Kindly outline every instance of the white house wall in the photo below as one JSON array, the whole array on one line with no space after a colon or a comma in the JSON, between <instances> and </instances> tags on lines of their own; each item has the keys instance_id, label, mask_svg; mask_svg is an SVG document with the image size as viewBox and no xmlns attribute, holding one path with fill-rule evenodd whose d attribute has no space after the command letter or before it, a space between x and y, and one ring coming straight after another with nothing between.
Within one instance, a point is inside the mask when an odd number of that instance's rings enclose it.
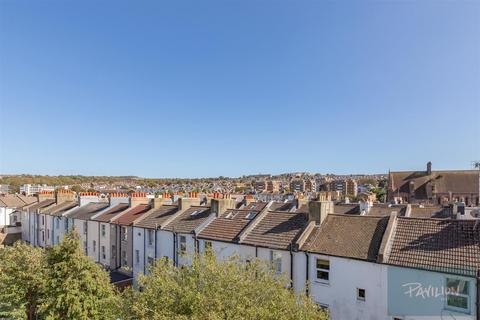
<instances>
[{"instance_id":1,"label":"white house wall","mask_svg":"<svg viewBox=\"0 0 480 320\"><path fill-rule=\"evenodd\" d=\"M387 306L387 267L383 265L350 259L309 254L309 273L310 295L314 301L320 304L328 306L332 320L342 320L346 319L353 320L392 320L388 317ZM330 261L329 283L325 284L316 279L316 257ZM361 301L357 300L357 288L365 289L366 297L365 301Z\"/></svg>"}]
</instances>

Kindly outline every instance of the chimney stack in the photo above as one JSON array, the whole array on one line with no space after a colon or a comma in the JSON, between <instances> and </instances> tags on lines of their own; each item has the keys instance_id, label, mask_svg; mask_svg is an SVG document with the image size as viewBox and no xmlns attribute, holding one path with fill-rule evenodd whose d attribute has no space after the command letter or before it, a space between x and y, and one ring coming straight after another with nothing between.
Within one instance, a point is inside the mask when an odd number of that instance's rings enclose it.
<instances>
[{"instance_id":1,"label":"chimney stack","mask_svg":"<svg viewBox=\"0 0 480 320\"><path fill-rule=\"evenodd\" d=\"M327 216L328 214L332 214L334 211L334 205L333 201L329 201L325 200L327 201L311 201L308 203L309 211L309 221L315 221L315 225L320 225L324 220Z\"/></svg>"},{"instance_id":2,"label":"chimney stack","mask_svg":"<svg viewBox=\"0 0 480 320\"><path fill-rule=\"evenodd\" d=\"M99 193L95 192L80 192L79 195L80 201L79 205L81 206L85 205L89 203L96 202L100 202Z\"/></svg>"},{"instance_id":3,"label":"chimney stack","mask_svg":"<svg viewBox=\"0 0 480 320\"><path fill-rule=\"evenodd\" d=\"M110 193L109 196L109 206L113 207L121 203L129 203L129 198L128 194L124 193Z\"/></svg>"},{"instance_id":4,"label":"chimney stack","mask_svg":"<svg viewBox=\"0 0 480 320\"><path fill-rule=\"evenodd\" d=\"M58 189L56 193L56 203L59 204L67 201L71 201L75 200L76 196L75 192L72 191L67 189Z\"/></svg>"},{"instance_id":5,"label":"chimney stack","mask_svg":"<svg viewBox=\"0 0 480 320\"><path fill-rule=\"evenodd\" d=\"M429 161L427 164L427 175L431 175L432 173L432 163Z\"/></svg>"},{"instance_id":6,"label":"chimney stack","mask_svg":"<svg viewBox=\"0 0 480 320\"><path fill-rule=\"evenodd\" d=\"M213 197L211 200L211 211L218 217L228 210L229 209L234 209L236 203L234 198L233 200L229 194L227 194L224 196L219 193L214 193Z\"/></svg>"},{"instance_id":7,"label":"chimney stack","mask_svg":"<svg viewBox=\"0 0 480 320\"><path fill-rule=\"evenodd\" d=\"M200 205L200 198L198 198L198 193L194 192L189 192L189 197L183 197L178 198L178 206L179 210L185 210L191 207L192 206L196 206Z\"/></svg>"},{"instance_id":8,"label":"chimney stack","mask_svg":"<svg viewBox=\"0 0 480 320\"><path fill-rule=\"evenodd\" d=\"M147 195L145 192L134 192L136 193L132 193L130 197L130 207L132 207L132 208L142 204L148 204L149 202Z\"/></svg>"},{"instance_id":9,"label":"chimney stack","mask_svg":"<svg viewBox=\"0 0 480 320\"><path fill-rule=\"evenodd\" d=\"M53 191L40 191L38 194L38 201L40 202L49 199L55 199L55 195Z\"/></svg>"},{"instance_id":10,"label":"chimney stack","mask_svg":"<svg viewBox=\"0 0 480 320\"><path fill-rule=\"evenodd\" d=\"M162 196L156 197L153 200L153 206L154 208L158 208L163 205L166 204L171 204L172 202L169 194L168 193L164 193Z\"/></svg>"}]
</instances>

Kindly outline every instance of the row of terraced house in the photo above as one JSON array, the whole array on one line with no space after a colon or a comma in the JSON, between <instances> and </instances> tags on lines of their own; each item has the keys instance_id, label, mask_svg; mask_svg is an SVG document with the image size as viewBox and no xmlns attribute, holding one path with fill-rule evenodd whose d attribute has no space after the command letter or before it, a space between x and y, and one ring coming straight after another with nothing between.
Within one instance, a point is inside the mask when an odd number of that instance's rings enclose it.
<instances>
[{"instance_id":1,"label":"row of terraced house","mask_svg":"<svg viewBox=\"0 0 480 320\"><path fill-rule=\"evenodd\" d=\"M110 271L112 281L120 286L135 282L139 274L145 274L153 261L164 257L177 266L190 265L193 253L202 253L211 248L219 260L236 256L244 263L257 259L268 262L276 273L289 278L293 291L306 293L321 306L329 309L332 319L479 319L480 228L477 209L472 207L410 204L392 205L363 202L355 204L339 204L326 199L298 199L282 202L259 202L248 196L236 197L218 194L200 196L195 193L173 199L167 195L152 197L144 193L124 194L111 194L105 198L96 193L75 193L66 189L56 192L41 192L36 202L20 204L10 212L21 225L22 240L35 246L46 247L58 244L67 231L75 228L87 255Z\"/></svg>"}]
</instances>

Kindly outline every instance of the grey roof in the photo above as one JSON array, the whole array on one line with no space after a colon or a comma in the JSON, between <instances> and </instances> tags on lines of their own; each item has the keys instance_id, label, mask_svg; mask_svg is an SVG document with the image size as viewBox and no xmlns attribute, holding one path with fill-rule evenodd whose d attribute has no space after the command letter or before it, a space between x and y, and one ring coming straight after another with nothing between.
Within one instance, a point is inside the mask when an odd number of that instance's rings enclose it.
<instances>
[{"instance_id":1,"label":"grey roof","mask_svg":"<svg viewBox=\"0 0 480 320\"><path fill-rule=\"evenodd\" d=\"M207 220L211 212L210 207L200 206L192 206L186 210L177 217L163 228L163 229L176 232L185 233L191 233L203 223ZM192 216L192 215L196 210L198 213Z\"/></svg>"},{"instance_id":2,"label":"grey roof","mask_svg":"<svg viewBox=\"0 0 480 320\"><path fill-rule=\"evenodd\" d=\"M135 226L140 227L153 229L162 227L165 222L175 214L178 210L178 206L170 205L163 205L157 208L154 208L147 212L143 218L138 222L134 223Z\"/></svg>"},{"instance_id":3,"label":"grey roof","mask_svg":"<svg viewBox=\"0 0 480 320\"><path fill-rule=\"evenodd\" d=\"M74 210L68 214L68 217L71 218L83 220L90 220L92 216L107 208L110 204L106 202L92 202L78 208Z\"/></svg>"},{"instance_id":4,"label":"grey roof","mask_svg":"<svg viewBox=\"0 0 480 320\"><path fill-rule=\"evenodd\" d=\"M62 216L63 213L78 206L78 202L76 201L66 201L52 206L50 206L43 210L41 210L41 214L42 213L54 216Z\"/></svg>"}]
</instances>

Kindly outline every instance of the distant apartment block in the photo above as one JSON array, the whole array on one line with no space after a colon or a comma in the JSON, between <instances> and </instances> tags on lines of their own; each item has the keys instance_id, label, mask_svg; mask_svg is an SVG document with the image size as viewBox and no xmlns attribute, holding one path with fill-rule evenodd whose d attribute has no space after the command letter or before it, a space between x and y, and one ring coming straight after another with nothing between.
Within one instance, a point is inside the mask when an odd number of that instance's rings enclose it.
<instances>
[{"instance_id":1,"label":"distant apartment block","mask_svg":"<svg viewBox=\"0 0 480 320\"><path fill-rule=\"evenodd\" d=\"M43 191L53 192L56 188L53 186L49 186L45 184L42 185L38 184L25 184L21 186L20 187L20 193L24 194L28 196L37 194Z\"/></svg>"},{"instance_id":2,"label":"distant apartment block","mask_svg":"<svg viewBox=\"0 0 480 320\"><path fill-rule=\"evenodd\" d=\"M10 190L10 186L9 185L1 184L0 185L0 194L8 194Z\"/></svg>"}]
</instances>

